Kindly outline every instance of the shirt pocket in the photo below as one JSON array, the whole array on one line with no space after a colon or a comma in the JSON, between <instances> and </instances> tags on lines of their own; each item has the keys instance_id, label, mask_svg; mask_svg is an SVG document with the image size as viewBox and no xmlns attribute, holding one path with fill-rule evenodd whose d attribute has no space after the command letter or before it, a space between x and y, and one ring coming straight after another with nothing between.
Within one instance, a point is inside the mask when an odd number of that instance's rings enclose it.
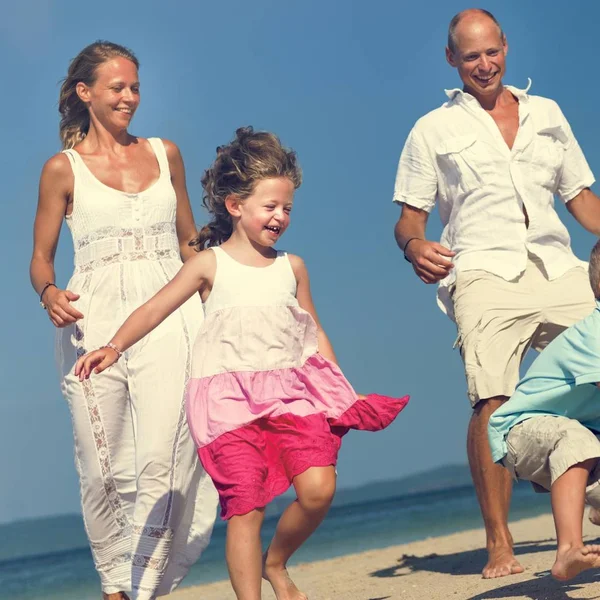
<instances>
[{"instance_id":1,"label":"shirt pocket","mask_svg":"<svg viewBox=\"0 0 600 600\"><path fill-rule=\"evenodd\" d=\"M456 197L456 193L466 193L479 187L483 182L478 168L476 147L477 137L472 134L450 138L440 143L435 149L436 158L440 169L444 175L451 196Z\"/></svg>"},{"instance_id":2,"label":"shirt pocket","mask_svg":"<svg viewBox=\"0 0 600 600\"><path fill-rule=\"evenodd\" d=\"M540 185L555 193L557 188L562 167L568 138L562 126L558 125L543 128L538 130L534 137L534 143L532 161L533 171L532 176L533 180Z\"/></svg>"}]
</instances>

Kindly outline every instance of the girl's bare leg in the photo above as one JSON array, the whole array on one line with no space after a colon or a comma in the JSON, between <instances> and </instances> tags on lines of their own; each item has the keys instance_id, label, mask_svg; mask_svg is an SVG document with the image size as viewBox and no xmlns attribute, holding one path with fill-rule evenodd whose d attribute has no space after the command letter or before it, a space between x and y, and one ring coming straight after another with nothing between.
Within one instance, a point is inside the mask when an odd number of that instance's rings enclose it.
<instances>
[{"instance_id":1,"label":"girl's bare leg","mask_svg":"<svg viewBox=\"0 0 600 600\"><path fill-rule=\"evenodd\" d=\"M262 552L260 532L264 516L264 509L258 509L246 514L232 517L228 522L226 544L226 559L231 582L235 593L238 600L261 600Z\"/></svg>"},{"instance_id":2,"label":"girl's bare leg","mask_svg":"<svg viewBox=\"0 0 600 600\"><path fill-rule=\"evenodd\" d=\"M271 583L276 596L277 600L307 600L307 596L298 590L290 578L286 569L287 561L315 530L327 514L335 493L336 479L334 466L326 467L312 467L294 479L293 483L297 494L297 499L285 510L280 519L273 539L264 557L263 577Z\"/></svg>"},{"instance_id":3,"label":"girl's bare leg","mask_svg":"<svg viewBox=\"0 0 600 600\"><path fill-rule=\"evenodd\" d=\"M590 471L595 467L598 459L590 459L572 467L554 482L551 489L551 497L553 514L557 535L557 554L555 563L552 569L552 575L557 579L563 581L573 578L584 570L600 566L600 545L584 545L582 538L582 525L585 501L585 492Z\"/></svg>"}]
</instances>

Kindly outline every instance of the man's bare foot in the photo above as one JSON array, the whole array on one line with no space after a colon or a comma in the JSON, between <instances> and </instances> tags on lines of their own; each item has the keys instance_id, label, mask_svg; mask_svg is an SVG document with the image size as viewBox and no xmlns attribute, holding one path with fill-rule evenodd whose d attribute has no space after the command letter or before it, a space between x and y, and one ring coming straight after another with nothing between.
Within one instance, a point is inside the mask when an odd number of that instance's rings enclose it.
<instances>
[{"instance_id":1,"label":"man's bare foot","mask_svg":"<svg viewBox=\"0 0 600 600\"><path fill-rule=\"evenodd\" d=\"M506 546L488 550L488 562L481 573L484 579L498 578L520 573L524 572L523 568L516 559L513 552L512 547Z\"/></svg>"},{"instance_id":2,"label":"man's bare foot","mask_svg":"<svg viewBox=\"0 0 600 600\"><path fill-rule=\"evenodd\" d=\"M560 581L565 581L570 579L587 569L600 567L600 545L583 545L578 547L568 547L562 550L558 549L556 561L551 570L553 577Z\"/></svg>"},{"instance_id":3,"label":"man's bare foot","mask_svg":"<svg viewBox=\"0 0 600 600\"><path fill-rule=\"evenodd\" d=\"M263 557L263 578L271 584L277 600L308 600L308 596L300 591L298 589L290 577L286 568L281 566L275 566L267 564L267 552Z\"/></svg>"},{"instance_id":4,"label":"man's bare foot","mask_svg":"<svg viewBox=\"0 0 600 600\"><path fill-rule=\"evenodd\" d=\"M596 525L600 526L600 510L596 508L592 507L591 507L589 511L588 516L589 520L595 525Z\"/></svg>"}]
</instances>

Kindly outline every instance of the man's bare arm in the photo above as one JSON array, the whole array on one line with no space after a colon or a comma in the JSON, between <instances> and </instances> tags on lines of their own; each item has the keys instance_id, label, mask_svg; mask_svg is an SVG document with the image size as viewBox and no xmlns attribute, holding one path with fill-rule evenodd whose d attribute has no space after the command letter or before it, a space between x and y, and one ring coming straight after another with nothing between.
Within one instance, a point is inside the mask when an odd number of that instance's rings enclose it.
<instances>
[{"instance_id":1,"label":"man's bare arm","mask_svg":"<svg viewBox=\"0 0 600 600\"><path fill-rule=\"evenodd\" d=\"M395 236L397 244L404 253L405 257L410 261L417 276L427 284L436 283L446 277L453 267L451 260L455 253L436 242L426 241L425 236L426 226L429 214L425 211L403 203L401 215L395 227Z\"/></svg>"}]
</instances>

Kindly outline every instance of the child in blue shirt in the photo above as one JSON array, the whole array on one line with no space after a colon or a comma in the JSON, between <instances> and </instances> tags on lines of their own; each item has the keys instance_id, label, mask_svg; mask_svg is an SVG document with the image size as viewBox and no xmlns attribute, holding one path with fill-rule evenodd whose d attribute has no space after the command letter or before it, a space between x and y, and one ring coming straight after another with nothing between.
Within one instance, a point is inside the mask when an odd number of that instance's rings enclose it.
<instances>
[{"instance_id":1,"label":"child in blue shirt","mask_svg":"<svg viewBox=\"0 0 600 600\"><path fill-rule=\"evenodd\" d=\"M558 580L568 580L587 569L600 566L600 545L584 545L582 538L582 525L585 502L592 507L592 521L600 521L600 372L600 241L592 249L589 267L590 282L598 303L592 314L565 330L539 355L517 387L512 397L492 414L488 431L493 460L501 463L518 479L530 480L537 491L550 491L557 536L557 555L551 574Z\"/></svg>"}]
</instances>

